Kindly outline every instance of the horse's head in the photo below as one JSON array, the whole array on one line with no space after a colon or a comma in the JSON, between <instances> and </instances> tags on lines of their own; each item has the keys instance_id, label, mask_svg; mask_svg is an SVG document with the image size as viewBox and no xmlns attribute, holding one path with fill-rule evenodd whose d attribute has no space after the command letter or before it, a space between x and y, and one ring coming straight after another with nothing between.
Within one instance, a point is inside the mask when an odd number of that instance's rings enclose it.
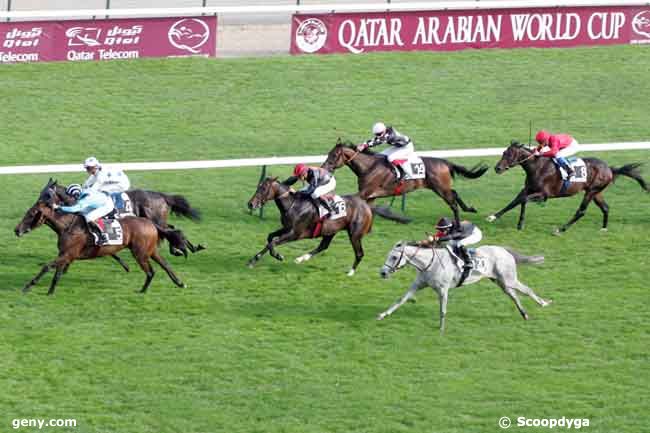
<instances>
[{"instance_id":1,"label":"horse's head","mask_svg":"<svg viewBox=\"0 0 650 433\"><path fill-rule=\"evenodd\" d=\"M46 186L42 189L36 202L31 208L27 210L21 221L15 228L14 233L19 237L43 224L48 216L51 216L53 212L52 205L61 201L56 192L57 182L50 178Z\"/></svg>"},{"instance_id":2,"label":"horse's head","mask_svg":"<svg viewBox=\"0 0 650 433\"><path fill-rule=\"evenodd\" d=\"M380 276L385 279L389 278L390 275L407 264L407 260L405 250L408 242L403 241L399 241L393 247L388 254L384 264L380 270Z\"/></svg>"},{"instance_id":3,"label":"horse's head","mask_svg":"<svg viewBox=\"0 0 650 433\"><path fill-rule=\"evenodd\" d=\"M532 151L522 144L514 140L513 140L503 153L501 158L495 167L495 173L500 174L511 168L524 162L532 156Z\"/></svg>"},{"instance_id":4,"label":"horse's head","mask_svg":"<svg viewBox=\"0 0 650 433\"><path fill-rule=\"evenodd\" d=\"M277 192L279 184L277 176L272 178L268 177L261 181L252 197L248 202L248 208L252 210L261 208L267 201L272 200L276 197Z\"/></svg>"},{"instance_id":5,"label":"horse's head","mask_svg":"<svg viewBox=\"0 0 650 433\"><path fill-rule=\"evenodd\" d=\"M330 151L327 156L326 161L320 166L323 168L331 172L341 167L350 161L353 156L356 152L356 150L352 148L350 142L344 142L338 137L336 144Z\"/></svg>"}]
</instances>

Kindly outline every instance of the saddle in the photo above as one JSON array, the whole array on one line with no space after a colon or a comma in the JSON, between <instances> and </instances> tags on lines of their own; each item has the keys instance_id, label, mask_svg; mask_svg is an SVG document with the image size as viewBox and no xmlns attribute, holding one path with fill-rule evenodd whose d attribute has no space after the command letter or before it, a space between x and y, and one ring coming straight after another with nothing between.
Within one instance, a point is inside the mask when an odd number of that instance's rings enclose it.
<instances>
[{"instance_id":1,"label":"saddle","mask_svg":"<svg viewBox=\"0 0 650 433\"><path fill-rule=\"evenodd\" d=\"M118 192L114 193L108 193L109 196L113 202L115 211L116 218L121 218L125 216L134 216L133 204L130 198L126 192Z\"/></svg>"},{"instance_id":2,"label":"saddle","mask_svg":"<svg viewBox=\"0 0 650 433\"><path fill-rule=\"evenodd\" d=\"M100 230L104 241L101 245L123 245L123 233L121 224L118 219L115 218L116 212L115 210L105 216L97 220L97 226ZM90 226L88 228L94 242L94 245L100 245L100 239L98 238L98 234L94 232Z\"/></svg>"}]
</instances>

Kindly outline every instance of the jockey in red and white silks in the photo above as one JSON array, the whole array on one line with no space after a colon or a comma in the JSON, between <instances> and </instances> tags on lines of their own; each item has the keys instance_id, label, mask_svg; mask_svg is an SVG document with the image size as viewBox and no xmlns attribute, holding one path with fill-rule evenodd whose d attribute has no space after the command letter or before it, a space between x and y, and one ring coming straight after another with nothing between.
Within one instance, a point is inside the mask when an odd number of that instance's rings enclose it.
<instances>
[{"instance_id":1,"label":"jockey in red and white silks","mask_svg":"<svg viewBox=\"0 0 650 433\"><path fill-rule=\"evenodd\" d=\"M333 175L328 171L320 167L310 167L303 164L297 164L294 169L293 176L284 181L283 184L291 186L299 180L307 182L307 186L297 193L307 197L313 200L314 205L318 208L317 200L331 213L333 209L329 201L321 197L328 193L333 193L336 187L336 181Z\"/></svg>"},{"instance_id":2,"label":"jockey in red and white silks","mask_svg":"<svg viewBox=\"0 0 650 433\"><path fill-rule=\"evenodd\" d=\"M383 122L378 122L373 125L372 133L373 132L374 137L356 147L358 151L362 151L368 148L383 144L387 144L391 146L380 153L386 156L389 162L395 166L399 170L400 178L404 178L405 174L402 165L407 162L409 158L414 152L414 147L412 141L408 136L401 134L391 126L386 126Z\"/></svg>"},{"instance_id":3,"label":"jockey in red and white silks","mask_svg":"<svg viewBox=\"0 0 650 433\"><path fill-rule=\"evenodd\" d=\"M551 134L547 131L541 129L536 135L535 139L538 143L534 155L554 158L565 170L567 172L567 176L570 177L574 174L572 169L566 158L575 154L579 151L579 144L573 137L567 134ZM542 152L544 147L548 147L548 151Z\"/></svg>"}]
</instances>

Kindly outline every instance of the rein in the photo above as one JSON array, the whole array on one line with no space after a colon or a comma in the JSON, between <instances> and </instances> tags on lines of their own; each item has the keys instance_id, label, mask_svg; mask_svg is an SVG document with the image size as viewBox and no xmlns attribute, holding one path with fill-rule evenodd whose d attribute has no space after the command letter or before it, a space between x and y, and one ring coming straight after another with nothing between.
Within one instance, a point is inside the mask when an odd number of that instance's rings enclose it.
<instances>
[{"instance_id":1,"label":"rein","mask_svg":"<svg viewBox=\"0 0 650 433\"><path fill-rule=\"evenodd\" d=\"M424 272L430 269L433 264L436 254L435 249L430 261L426 267L420 268L413 260L414 256L416 258L418 251L422 248L418 245L415 255L410 256L405 252L406 244L404 244L401 250L401 254L397 262L398 265L401 262L402 258L405 258L407 262L416 268L420 272ZM395 272L397 269L397 265L393 266L388 267L391 272Z\"/></svg>"}]
</instances>

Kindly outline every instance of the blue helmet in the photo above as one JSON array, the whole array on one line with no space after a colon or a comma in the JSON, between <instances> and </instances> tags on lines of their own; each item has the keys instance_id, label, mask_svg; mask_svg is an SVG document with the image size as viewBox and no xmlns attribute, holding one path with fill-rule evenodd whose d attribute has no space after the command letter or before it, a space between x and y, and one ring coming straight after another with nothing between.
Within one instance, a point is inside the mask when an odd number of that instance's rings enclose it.
<instances>
[{"instance_id":1,"label":"blue helmet","mask_svg":"<svg viewBox=\"0 0 650 433\"><path fill-rule=\"evenodd\" d=\"M78 199L81 194L82 190L81 185L77 184L70 184L66 189L66 194L77 199Z\"/></svg>"}]
</instances>

